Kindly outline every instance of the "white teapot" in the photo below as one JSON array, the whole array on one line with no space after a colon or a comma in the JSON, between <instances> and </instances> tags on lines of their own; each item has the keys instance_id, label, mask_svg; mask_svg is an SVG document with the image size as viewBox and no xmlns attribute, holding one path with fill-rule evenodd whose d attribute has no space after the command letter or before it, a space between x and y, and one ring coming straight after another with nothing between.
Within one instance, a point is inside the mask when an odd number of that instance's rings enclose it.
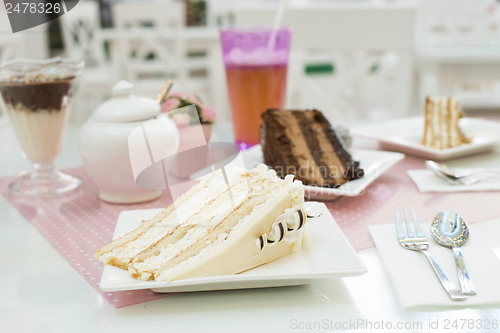
<instances>
[{"instance_id":1,"label":"white teapot","mask_svg":"<svg viewBox=\"0 0 500 333\"><path fill-rule=\"evenodd\" d=\"M112 89L112 98L98 107L93 114L83 126L80 133L80 151L85 169L98 188L100 199L107 202L122 204L144 202L158 198L161 194L161 189L149 189L139 187L136 183L136 178L140 172L158 161L158 155L153 161L149 144L154 144L155 151L160 151L163 157L174 154L178 151L179 137L177 127L169 117L158 117L160 121L150 121L161 113L160 105L152 99L136 96L132 94L133 85L126 81L119 81ZM129 143L132 136L135 140Z\"/></svg>"}]
</instances>

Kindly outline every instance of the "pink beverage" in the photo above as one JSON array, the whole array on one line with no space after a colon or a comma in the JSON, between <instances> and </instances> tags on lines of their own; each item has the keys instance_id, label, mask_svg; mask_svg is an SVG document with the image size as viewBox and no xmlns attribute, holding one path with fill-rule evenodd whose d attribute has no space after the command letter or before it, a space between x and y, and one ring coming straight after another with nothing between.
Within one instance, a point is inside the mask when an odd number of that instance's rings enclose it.
<instances>
[{"instance_id":1,"label":"pink beverage","mask_svg":"<svg viewBox=\"0 0 500 333\"><path fill-rule=\"evenodd\" d=\"M242 148L259 143L259 129L262 121L260 116L267 108L284 108L286 92L287 68L288 64L291 29L281 29L276 31L274 45L270 45L269 41L273 32L267 29L237 30L221 30L221 37L228 89L235 139Z\"/></svg>"}]
</instances>

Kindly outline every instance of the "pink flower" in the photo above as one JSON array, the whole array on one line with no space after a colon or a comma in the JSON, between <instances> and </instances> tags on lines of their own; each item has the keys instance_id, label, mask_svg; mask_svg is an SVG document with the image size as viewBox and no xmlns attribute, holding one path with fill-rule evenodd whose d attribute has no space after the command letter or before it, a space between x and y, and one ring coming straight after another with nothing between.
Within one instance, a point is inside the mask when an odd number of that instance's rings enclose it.
<instances>
[{"instance_id":1,"label":"pink flower","mask_svg":"<svg viewBox=\"0 0 500 333\"><path fill-rule=\"evenodd\" d=\"M173 92L175 93L169 94L165 102L162 107L162 112L169 112L191 104L195 104L199 112L200 119L198 120L203 124L211 124L215 122L216 117L216 113L212 107L205 106L199 97L195 93ZM193 119L188 119L190 116L187 114L180 116L175 115L171 112L170 116L178 126L185 126L192 122L196 122L198 117L195 120L193 114Z\"/></svg>"},{"instance_id":2,"label":"pink flower","mask_svg":"<svg viewBox=\"0 0 500 333\"><path fill-rule=\"evenodd\" d=\"M215 122L216 118L216 114L213 108L213 107L206 106L202 106L201 111L201 117L203 121L211 123Z\"/></svg>"},{"instance_id":3,"label":"pink flower","mask_svg":"<svg viewBox=\"0 0 500 333\"><path fill-rule=\"evenodd\" d=\"M186 99L190 101L195 104L198 104L201 108L202 104L202 103L200 99L196 95L191 93L192 94L187 94L183 97Z\"/></svg>"},{"instance_id":4,"label":"pink flower","mask_svg":"<svg viewBox=\"0 0 500 333\"><path fill-rule=\"evenodd\" d=\"M178 99L174 98L171 98L167 99L163 106L162 111L164 112L168 112L176 109L179 108L180 104L180 102Z\"/></svg>"}]
</instances>

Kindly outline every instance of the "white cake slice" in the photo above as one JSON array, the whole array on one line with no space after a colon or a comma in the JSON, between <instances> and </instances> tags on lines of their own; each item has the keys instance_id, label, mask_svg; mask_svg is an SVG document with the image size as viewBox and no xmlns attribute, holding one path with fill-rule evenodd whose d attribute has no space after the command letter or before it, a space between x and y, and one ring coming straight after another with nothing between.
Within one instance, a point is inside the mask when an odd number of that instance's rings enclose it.
<instances>
[{"instance_id":1,"label":"white cake slice","mask_svg":"<svg viewBox=\"0 0 500 333\"><path fill-rule=\"evenodd\" d=\"M423 141L423 145L438 149L443 149L458 146L470 142L470 138L466 137L461 130L459 124L459 120L464 116L464 112L460 106L459 102L456 98L450 97L440 97L434 96L426 98L425 113L425 119Z\"/></svg>"},{"instance_id":2,"label":"white cake slice","mask_svg":"<svg viewBox=\"0 0 500 333\"><path fill-rule=\"evenodd\" d=\"M308 216L303 208L304 196L302 183L288 176L283 180L277 177L274 170L267 170L267 166L261 165L253 170L230 169L224 176L222 170L218 170L207 177L150 220L144 221L140 227L97 251L95 257L105 263L129 270L134 277L143 280L161 280L170 281L187 278L238 273L282 257L300 248L303 236L303 226Z\"/></svg>"}]
</instances>

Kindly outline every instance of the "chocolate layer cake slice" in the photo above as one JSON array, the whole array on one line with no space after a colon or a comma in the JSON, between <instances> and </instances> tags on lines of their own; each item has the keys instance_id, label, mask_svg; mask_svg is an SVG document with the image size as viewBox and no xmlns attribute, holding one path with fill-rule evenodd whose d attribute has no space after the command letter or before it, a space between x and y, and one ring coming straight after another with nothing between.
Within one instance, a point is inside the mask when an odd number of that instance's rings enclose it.
<instances>
[{"instance_id":1,"label":"chocolate layer cake slice","mask_svg":"<svg viewBox=\"0 0 500 333\"><path fill-rule=\"evenodd\" d=\"M337 187L351 180L357 179L363 176L364 172L359 166L359 162L354 161L322 113L317 110L277 110L269 109L262 115L263 121L260 137L265 163L272 168L282 177L292 174L306 185L329 187Z\"/></svg>"}]
</instances>

